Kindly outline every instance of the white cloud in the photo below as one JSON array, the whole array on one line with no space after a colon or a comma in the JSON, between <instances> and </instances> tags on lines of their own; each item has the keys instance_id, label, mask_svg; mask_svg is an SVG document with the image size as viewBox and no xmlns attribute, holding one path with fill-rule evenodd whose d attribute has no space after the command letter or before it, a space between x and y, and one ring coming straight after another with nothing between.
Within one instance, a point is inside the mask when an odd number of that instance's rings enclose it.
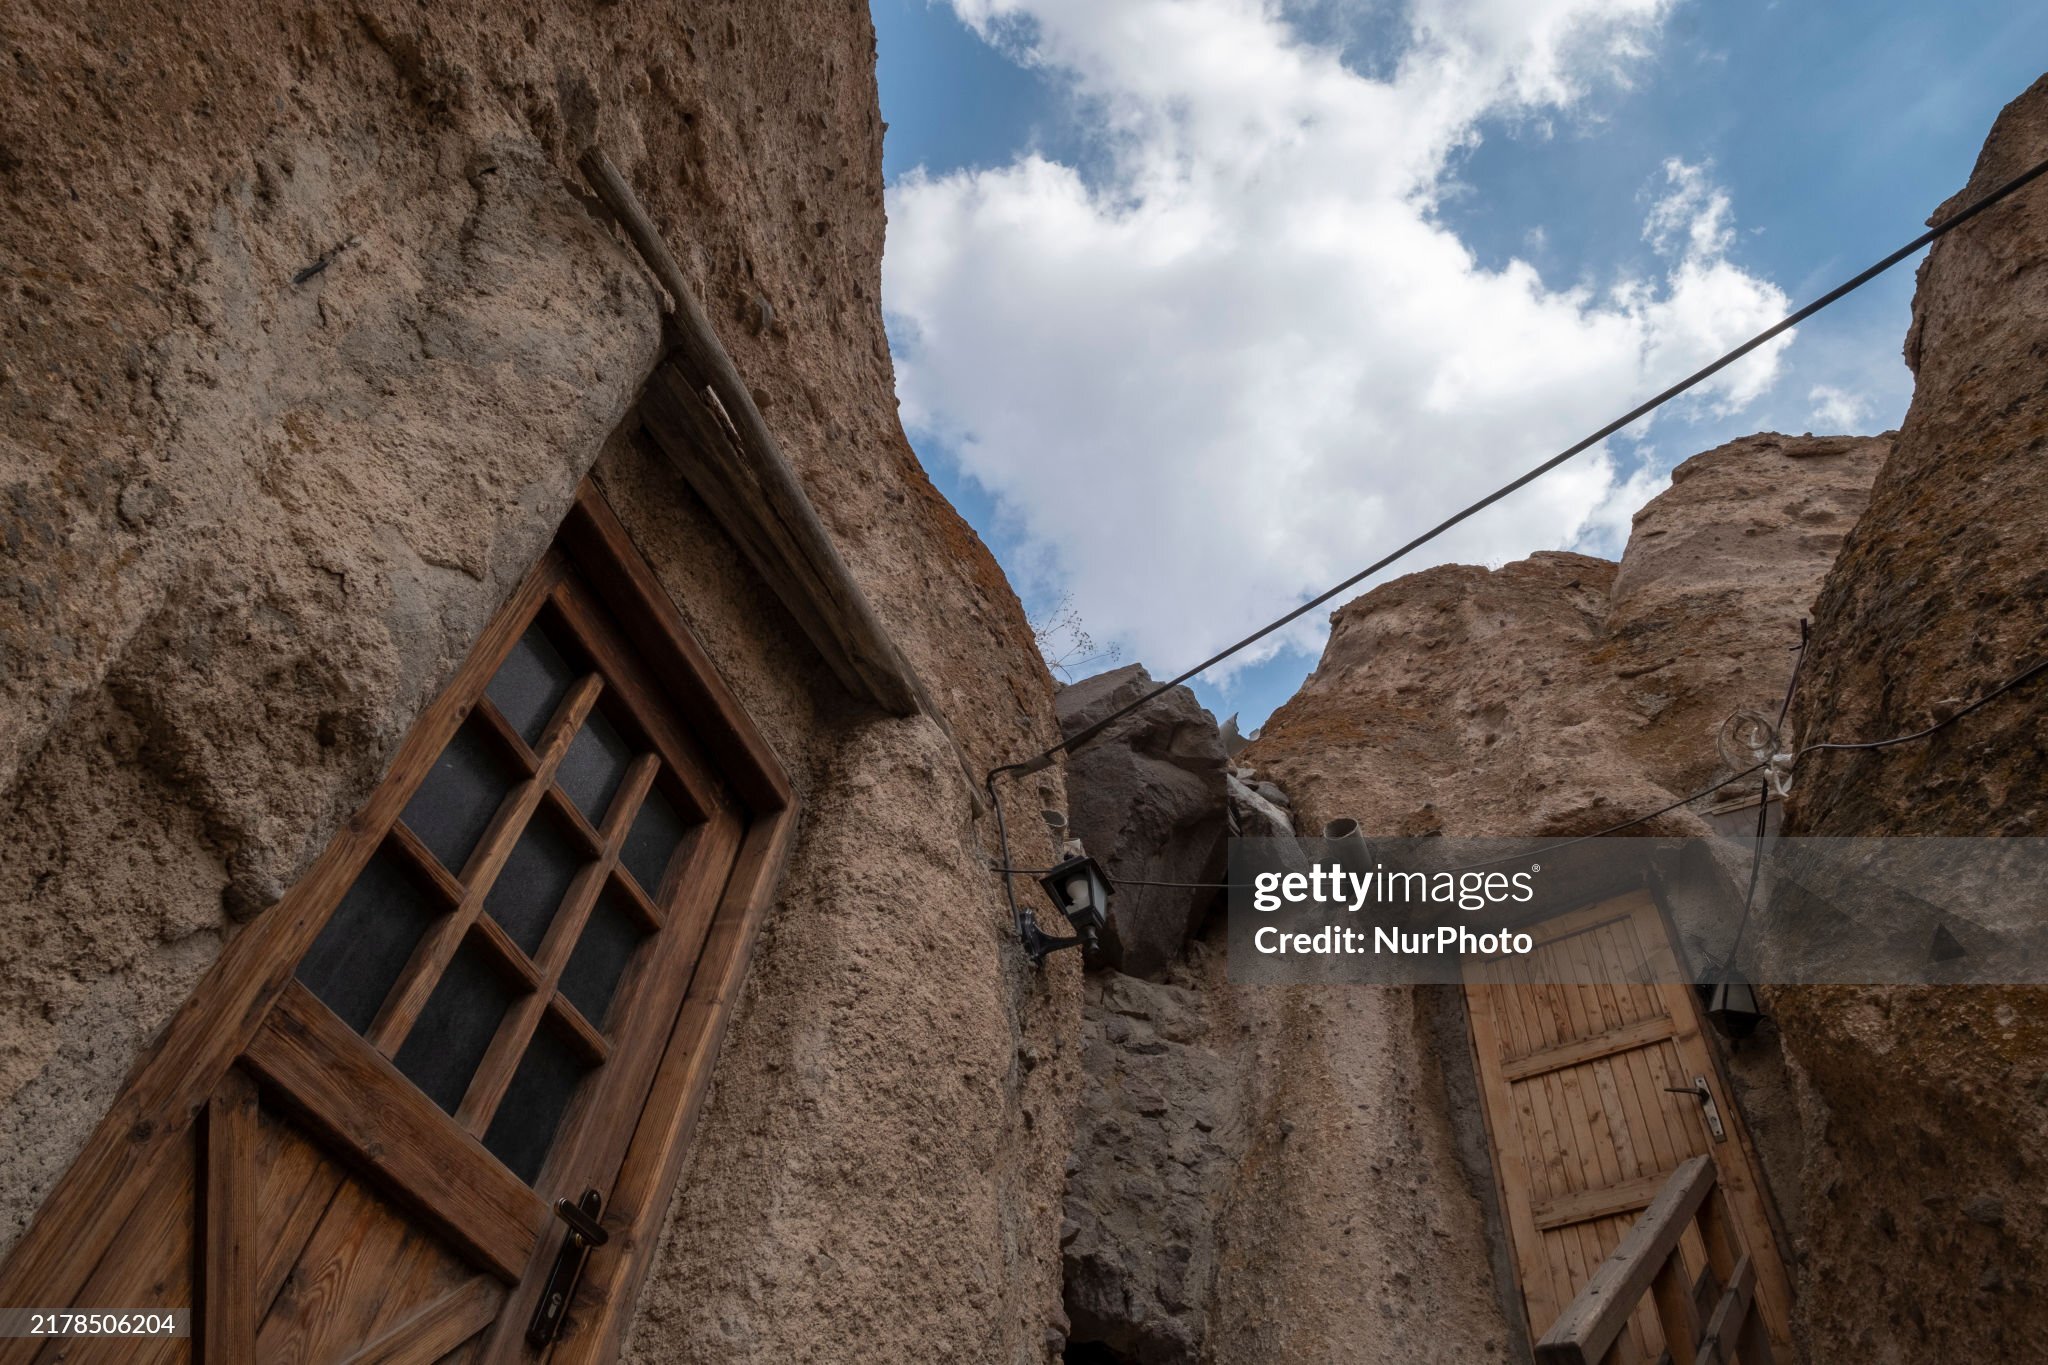
<instances>
[{"instance_id":1,"label":"white cloud","mask_svg":"<svg viewBox=\"0 0 2048 1365\"><path fill-rule=\"evenodd\" d=\"M1034 154L993 170L903 177L890 191L885 283L905 424L945 442L1018 527L1049 579L1026 587L1068 590L1090 630L1161 672L1176 671L1361 565L1783 314L1784 294L1728 261L1734 211L1705 168L1670 162L1644 230L1660 262L1655 277L1555 288L1523 261L1487 269L1434 214L1452 158L1490 117L1540 122L1628 73L1654 38L1664 0L1412 0L1402 47L1372 79L1299 36L1280 7L1247 0L953 0L960 17L1019 58L1060 74L1098 135L1088 173ZM1605 549L1657 483L1595 450L1440 540L1399 571L1453 559L1479 563L1584 539ZM1725 413L1753 400L1773 382L1782 342L1709 381L1702 402ZM1279 647L1315 651L1320 613Z\"/></svg>"},{"instance_id":2,"label":"white cloud","mask_svg":"<svg viewBox=\"0 0 2048 1365\"><path fill-rule=\"evenodd\" d=\"M1813 407L1813 430L1828 434L1858 431L1871 412L1871 403L1863 397L1830 384L1815 384L1807 396Z\"/></svg>"},{"instance_id":3,"label":"white cloud","mask_svg":"<svg viewBox=\"0 0 2048 1365\"><path fill-rule=\"evenodd\" d=\"M1643 226L1643 237L1664 254L1679 257L1719 258L1733 244L1732 207L1728 194L1710 180L1707 167L1689 164L1678 158L1668 158L1663 166L1668 191L1656 200Z\"/></svg>"}]
</instances>

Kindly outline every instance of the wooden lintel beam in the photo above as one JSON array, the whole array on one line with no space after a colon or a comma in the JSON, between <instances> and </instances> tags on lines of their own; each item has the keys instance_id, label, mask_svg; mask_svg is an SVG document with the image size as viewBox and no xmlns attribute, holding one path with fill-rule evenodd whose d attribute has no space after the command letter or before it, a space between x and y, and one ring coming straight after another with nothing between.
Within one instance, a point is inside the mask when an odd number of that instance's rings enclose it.
<instances>
[{"instance_id":1,"label":"wooden lintel beam","mask_svg":"<svg viewBox=\"0 0 2048 1365\"><path fill-rule=\"evenodd\" d=\"M949 725L857 583L784 455L671 252L623 176L602 150L592 146L578 160L583 174L673 301L674 351L654 370L642 398L639 416L654 442L726 528L754 569L788 609L843 687L893 716L930 715L956 750L976 815L983 809L976 778Z\"/></svg>"},{"instance_id":2,"label":"wooden lintel beam","mask_svg":"<svg viewBox=\"0 0 2048 1365\"><path fill-rule=\"evenodd\" d=\"M792 610L843 683L890 714L908 716L922 709L918 682L839 555L672 254L619 171L601 149L592 147L579 160L583 173L673 300L675 352L655 373L672 400L687 394L688 413L670 401L660 427L650 420L649 428L696 491L728 525L750 559ZM679 452L670 441L675 436L696 438L697 449Z\"/></svg>"}]
</instances>

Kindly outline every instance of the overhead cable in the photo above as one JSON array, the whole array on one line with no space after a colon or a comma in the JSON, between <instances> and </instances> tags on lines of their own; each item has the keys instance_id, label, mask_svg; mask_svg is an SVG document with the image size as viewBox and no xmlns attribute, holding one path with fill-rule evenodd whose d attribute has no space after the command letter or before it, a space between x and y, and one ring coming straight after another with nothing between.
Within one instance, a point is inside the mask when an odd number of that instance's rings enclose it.
<instances>
[{"instance_id":1,"label":"overhead cable","mask_svg":"<svg viewBox=\"0 0 2048 1365\"><path fill-rule=\"evenodd\" d=\"M1803 746L1790 756L1794 765L1808 754L1826 751L1870 751L1926 739L2037 677L2048 674L2048 656L2038 660L1962 708L1924 728L1876 740L1849 742L1820 742ZM1650 821L1720 791L1771 766L1767 760L1731 774L1670 803L1595 832L1563 839L1531 850L1519 850L1496 859L1445 870L1460 871L1487 866L1510 857L1518 859L1540 856L1592 840L1610 837ZM1113 885L1169 886L1196 889L1229 889L1231 882L1152 882L1108 876ZM995 863L990 870L1008 875L1043 875L1051 869L1017 868Z\"/></svg>"},{"instance_id":2,"label":"overhead cable","mask_svg":"<svg viewBox=\"0 0 2048 1365\"><path fill-rule=\"evenodd\" d=\"M1398 561L1483 510L1610 437L1744 357L2048 173L2048 161L2043 161L1978 199L1862 271L1606 425L1458 511L1356 573L1201 662L1022 763L1002 766L992 771L1035 771L1063 752L1071 752L1092 740L1112 723L1262 639Z\"/></svg>"},{"instance_id":3,"label":"overhead cable","mask_svg":"<svg viewBox=\"0 0 2048 1365\"><path fill-rule=\"evenodd\" d=\"M989 769L984 782L995 814L1002 865L1009 864L1007 832L996 778L1007 773L1023 775L1045 769L1062 753L1071 753L1096 738L1111 724L1261 640L1402 559L1468 519L1671 401L1966 223L2048 173L2045 159L1954 213L1893 252L1608 424L1448 517L1371 564L1215 654L1032 757ZM1010 873L1004 872L1005 894L1021 936L1029 928Z\"/></svg>"}]
</instances>

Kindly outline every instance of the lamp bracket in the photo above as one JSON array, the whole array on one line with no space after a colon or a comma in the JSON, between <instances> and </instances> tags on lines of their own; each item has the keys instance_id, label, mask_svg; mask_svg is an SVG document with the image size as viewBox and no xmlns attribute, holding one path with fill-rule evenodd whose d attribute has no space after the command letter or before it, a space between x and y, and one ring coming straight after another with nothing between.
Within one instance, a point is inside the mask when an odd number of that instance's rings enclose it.
<instances>
[{"instance_id":1,"label":"lamp bracket","mask_svg":"<svg viewBox=\"0 0 2048 1365\"><path fill-rule=\"evenodd\" d=\"M1070 947L1082 947L1091 952L1097 948L1097 936L1092 932L1075 936L1057 936L1048 934L1033 925L1028 925L1024 946L1036 965L1042 965L1050 954Z\"/></svg>"}]
</instances>

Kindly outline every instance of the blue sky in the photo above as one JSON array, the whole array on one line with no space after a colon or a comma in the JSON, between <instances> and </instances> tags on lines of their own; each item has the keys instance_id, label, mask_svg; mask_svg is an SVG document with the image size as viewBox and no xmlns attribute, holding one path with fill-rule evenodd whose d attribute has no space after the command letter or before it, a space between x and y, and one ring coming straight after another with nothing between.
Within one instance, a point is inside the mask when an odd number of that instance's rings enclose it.
<instances>
[{"instance_id":1,"label":"blue sky","mask_svg":"<svg viewBox=\"0 0 2048 1365\"><path fill-rule=\"evenodd\" d=\"M1266 6L1235 0L959 0L873 0L892 223L884 290L906 424L926 469L995 550L1036 618L1068 599L1091 632L1166 677L1349 572L1478 491L1536 460L1906 239L1964 180L1995 112L2048 67L2048 7L2008 2L1827 4L1579 0L1466 10L1450 1ZM1822 315L1749 377L1617 441L1574 482L1524 494L1407 569L1451 558L1495 563L1546 546L1616 553L1630 513L1683 457L1750 430L1880 430L1898 423L1911 389L1899 355L1913 284L1907 265ZM1215 713L1263 720L1315 663L1313 631L1196 690Z\"/></svg>"}]
</instances>

